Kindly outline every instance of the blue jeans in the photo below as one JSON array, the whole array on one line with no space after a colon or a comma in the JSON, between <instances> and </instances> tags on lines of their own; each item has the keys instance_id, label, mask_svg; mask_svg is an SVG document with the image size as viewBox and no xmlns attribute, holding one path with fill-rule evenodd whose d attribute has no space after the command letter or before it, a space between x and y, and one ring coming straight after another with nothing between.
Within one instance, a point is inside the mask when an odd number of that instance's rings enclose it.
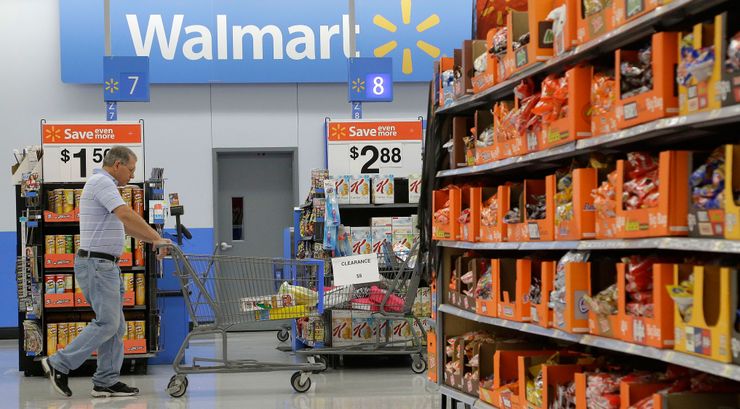
<instances>
[{"instance_id":1,"label":"blue jeans","mask_svg":"<svg viewBox=\"0 0 740 409\"><path fill-rule=\"evenodd\" d=\"M94 386L109 387L118 382L124 354L123 339L127 329L123 312L123 300L122 296L124 289L119 266L114 262L97 258L84 258L76 256L74 269L78 284L95 313L95 319L67 346L49 358L51 365L57 370L66 374L79 367L90 357L93 352L97 351L97 368L92 380Z\"/></svg>"}]
</instances>

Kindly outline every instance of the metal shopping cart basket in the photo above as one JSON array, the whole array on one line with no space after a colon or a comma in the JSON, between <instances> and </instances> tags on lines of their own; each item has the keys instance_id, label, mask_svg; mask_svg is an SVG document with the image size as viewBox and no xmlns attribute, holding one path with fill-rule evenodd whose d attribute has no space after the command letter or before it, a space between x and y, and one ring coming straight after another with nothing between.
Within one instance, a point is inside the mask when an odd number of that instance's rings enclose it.
<instances>
[{"instance_id":1,"label":"metal shopping cart basket","mask_svg":"<svg viewBox=\"0 0 740 409\"><path fill-rule=\"evenodd\" d=\"M387 242L379 256L379 268L381 275L381 281L367 284L338 287L332 287L332 277L328 276L318 285L326 287L320 292L325 293L323 307L333 314L337 311L354 315L355 312L365 313L366 321L355 325L358 320L354 318L349 319L350 328L335 326L335 321L324 325L332 329L332 336L339 335L345 330L352 339L359 337L362 341L328 347L321 345L296 351L298 355L313 356L316 362L326 363L323 356L334 355L407 355L412 357L412 370L416 373L423 373L427 367L425 355L426 349L426 333L420 319L413 314L412 310L420 280L420 262L417 258L419 245L417 241L411 248L401 252L395 251L390 243Z\"/></svg>"},{"instance_id":2,"label":"metal shopping cart basket","mask_svg":"<svg viewBox=\"0 0 740 409\"><path fill-rule=\"evenodd\" d=\"M216 255L195 255L185 254L176 246L167 246L170 250L175 269L194 328L183 342L173 363L174 375L168 384L167 391L172 397L180 397L185 394L188 386L187 374L288 371L296 371L291 378L291 386L298 392L306 392L311 386L310 373L317 373L325 369L325 363L316 363L313 357L308 357L308 363L296 364L265 362L249 359L228 359L227 330L232 326L258 321L291 319L321 314L321 307L318 302L321 295L315 291L318 282L323 280L323 262L319 260L294 260L274 258L259 258ZM207 358L193 357L190 365L184 363L185 352L192 338L215 335L222 337L221 358Z\"/></svg>"}]
</instances>

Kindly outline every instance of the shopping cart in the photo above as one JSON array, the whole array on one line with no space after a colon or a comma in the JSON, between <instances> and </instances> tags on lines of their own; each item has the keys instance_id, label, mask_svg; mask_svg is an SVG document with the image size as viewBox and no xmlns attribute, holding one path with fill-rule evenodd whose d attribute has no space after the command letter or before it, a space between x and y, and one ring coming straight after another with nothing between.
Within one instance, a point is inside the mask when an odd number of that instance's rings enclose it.
<instances>
[{"instance_id":1,"label":"shopping cart","mask_svg":"<svg viewBox=\"0 0 740 409\"><path fill-rule=\"evenodd\" d=\"M221 255L186 255L176 245L168 246L193 325L193 329L184 340L173 363L174 374L168 383L167 392L173 397L182 397L188 388L187 374L288 371L296 371L291 378L291 384L296 392L306 392L311 386L310 373L317 373L325 369L325 363L316 363L314 357L308 357L308 363L292 364L259 361L250 359L228 359L227 330L234 325L269 320L281 320L318 315L323 311L321 287L316 284L324 279L323 261L317 260L298 260L225 256ZM184 363L185 352L192 338L218 335L222 339L220 357L210 358L193 357L190 365ZM319 292L314 291L318 286Z\"/></svg>"},{"instance_id":2,"label":"shopping cart","mask_svg":"<svg viewBox=\"0 0 740 409\"><path fill-rule=\"evenodd\" d=\"M359 324L357 319L350 317L350 328L332 325L338 321L333 318L325 327L332 328L332 333L327 335L341 336L342 331L348 331L352 338L359 336L363 341L328 347L322 345L296 351L298 355L313 356L315 361L326 364L325 355L409 355L412 359L412 370L416 373L423 373L427 367L425 355L426 349L426 332L420 319L412 314L412 309L420 280L420 263L417 259L418 253L418 241L411 248L401 252L394 251L390 243L386 243L379 257L379 267L381 278L380 282L340 287L331 287L333 277L329 276L319 284L326 284L323 292L325 296L324 307L333 314L338 311L364 314L368 318L361 318Z\"/></svg>"}]
</instances>

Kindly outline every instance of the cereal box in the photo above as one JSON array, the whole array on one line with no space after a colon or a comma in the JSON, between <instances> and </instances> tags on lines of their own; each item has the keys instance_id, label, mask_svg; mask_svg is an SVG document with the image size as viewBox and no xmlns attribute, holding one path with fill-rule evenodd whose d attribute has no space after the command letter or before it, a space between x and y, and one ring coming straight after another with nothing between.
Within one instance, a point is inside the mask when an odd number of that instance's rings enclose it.
<instances>
[{"instance_id":1,"label":"cereal box","mask_svg":"<svg viewBox=\"0 0 740 409\"><path fill-rule=\"evenodd\" d=\"M374 217L372 218L371 219L371 226L374 227L391 227L392 225L392 217Z\"/></svg>"},{"instance_id":2,"label":"cereal box","mask_svg":"<svg viewBox=\"0 0 740 409\"><path fill-rule=\"evenodd\" d=\"M332 346L348 345L352 343L352 311L338 310L331 310L332 326Z\"/></svg>"},{"instance_id":3,"label":"cereal box","mask_svg":"<svg viewBox=\"0 0 740 409\"><path fill-rule=\"evenodd\" d=\"M394 203L394 175L374 175L372 179L372 201L376 204L385 204Z\"/></svg>"},{"instance_id":4,"label":"cereal box","mask_svg":"<svg viewBox=\"0 0 740 409\"><path fill-rule=\"evenodd\" d=\"M394 217L392 221L392 237L394 248L399 243L410 249L412 246L414 238L413 228L411 223L411 217Z\"/></svg>"},{"instance_id":5,"label":"cereal box","mask_svg":"<svg viewBox=\"0 0 740 409\"><path fill-rule=\"evenodd\" d=\"M408 189L409 203L419 203L420 197L421 175L415 174L408 176Z\"/></svg>"},{"instance_id":6,"label":"cereal box","mask_svg":"<svg viewBox=\"0 0 740 409\"><path fill-rule=\"evenodd\" d=\"M376 339L377 333L377 323L371 317L371 312L364 312L352 311L352 339L353 343L367 343L372 342Z\"/></svg>"},{"instance_id":7,"label":"cereal box","mask_svg":"<svg viewBox=\"0 0 740 409\"><path fill-rule=\"evenodd\" d=\"M370 175L353 175L350 180L350 204L370 204Z\"/></svg>"},{"instance_id":8,"label":"cereal box","mask_svg":"<svg viewBox=\"0 0 740 409\"><path fill-rule=\"evenodd\" d=\"M336 193L337 202L340 204L350 204L350 190L351 176L347 175L340 175L338 176L334 176L332 180L334 184Z\"/></svg>"},{"instance_id":9,"label":"cereal box","mask_svg":"<svg viewBox=\"0 0 740 409\"><path fill-rule=\"evenodd\" d=\"M357 255L364 254L371 254L373 249L372 248L372 232L370 227L351 227L350 230L351 243L353 254Z\"/></svg>"},{"instance_id":10,"label":"cereal box","mask_svg":"<svg viewBox=\"0 0 740 409\"><path fill-rule=\"evenodd\" d=\"M371 227L372 231L372 240L373 252L380 254L384 252L385 242L392 242L392 228L389 226L375 226Z\"/></svg>"},{"instance_id":11,"label":"cereal box","mask_svg":"<svg viewBox=\"0 0 740 409\"><path fill-rule=\"evenodd\" d=\"M404 320L393 320L390 325L392 330L391 337L391 341L395 343L398 342L399 344L403 341L408 342L412 337L412 330L411 326L408 321Z\"/></svg>"}]
</instances>

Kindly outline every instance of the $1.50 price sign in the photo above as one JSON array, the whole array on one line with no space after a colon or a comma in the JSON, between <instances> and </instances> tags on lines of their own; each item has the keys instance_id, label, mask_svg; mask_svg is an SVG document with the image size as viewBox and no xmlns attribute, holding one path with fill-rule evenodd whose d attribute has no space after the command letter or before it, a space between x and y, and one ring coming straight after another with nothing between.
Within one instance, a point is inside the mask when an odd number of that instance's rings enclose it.
<instances>
[{"instance_id":1,"label":"$1.50 price sign","mask_svg":"<svg viewBox=\"0 0 740 409\"><path fill-rule=\"evenodd\" d=\"M406 177L411 174L421 174L422 162L421 144L422 140L422 124L421 120L399 121L370 121L350 120L330 121L326 122L327 142L327 154L328 170L331 175L389 174L399 177Z\"/></svg>"},{"instance_id":2,"label":"$1.50 price sign","mask_svg":"<svg viewBox=\"0 0 740 409\"><path fill-rule=\"evenodd\" d=\"M139 123L129 124L120 123L90 124L56 124L44 123L42 127L43 163L43 182L84 182L93 174L93 170L103 166L103 158L113 146L126 146L133 150L138 159L135 174L131 181L139 183L144 181L143 135L143 125Z\"/></svg>"}]
</instances>

